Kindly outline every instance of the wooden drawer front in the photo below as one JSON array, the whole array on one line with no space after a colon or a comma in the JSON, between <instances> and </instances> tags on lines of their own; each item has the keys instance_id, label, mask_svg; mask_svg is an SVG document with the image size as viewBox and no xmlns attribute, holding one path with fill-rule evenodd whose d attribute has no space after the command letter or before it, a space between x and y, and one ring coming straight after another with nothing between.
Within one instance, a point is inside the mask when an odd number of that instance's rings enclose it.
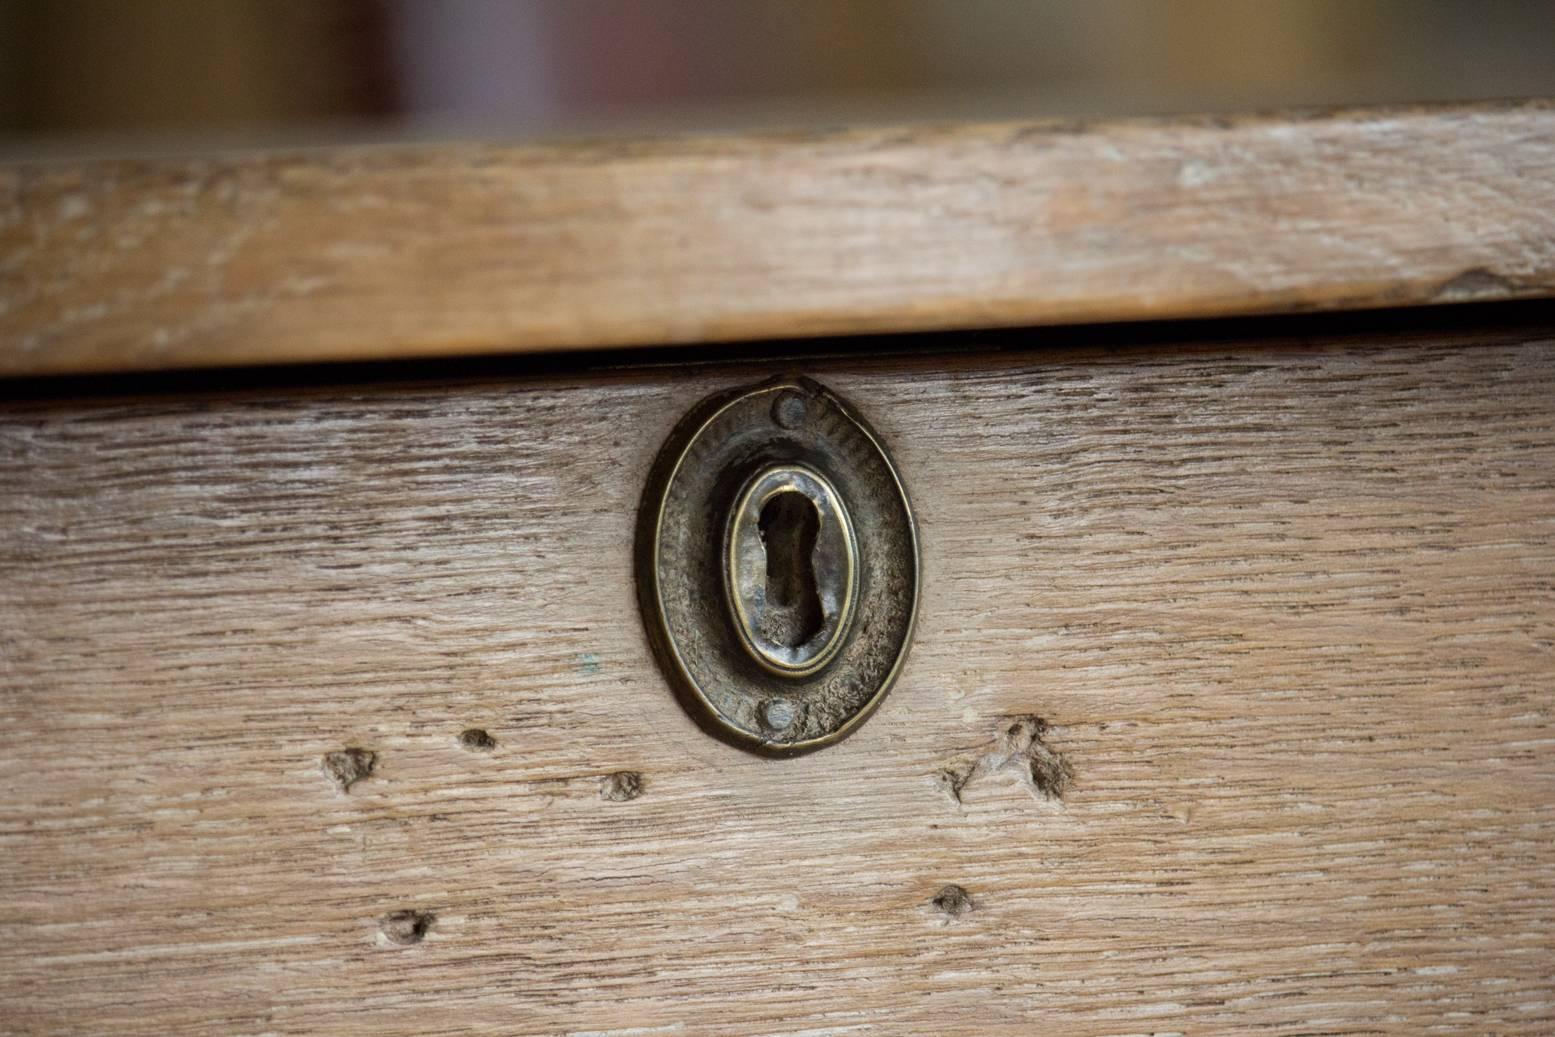
<instances>
[{"instance_id":1,"label":"wooden drawer front","mask_svg":"<svg viewBox=\"0 0 1555 1037\"><path fill-rule=\"evenodd\" d=\"M0 415L0 772L3 1031L20 1033L701 1034L1364 1031L1548 1033L1555 1027L1555 721L1555 339L1529 330L1058 350L521 374L452 384L370 385L10 402ZM674 703L647 649L630 578L633 517L651 456L685 408L710 391L798 368L854 401L893 449L922 526L924 585L918 632L903 678L874 718L842 744L796 760L761 760L707 738ZM375 753L373 772L343 792L321 761L350 747ZM1001 733L1026 716L1041 734L1000 768ZM1068 784L1022 783L1032 758L1068 765ZM638 796L608 776L639 773ZM476 727L496 744L460 743Z\"/></svg>"}]
</instances>

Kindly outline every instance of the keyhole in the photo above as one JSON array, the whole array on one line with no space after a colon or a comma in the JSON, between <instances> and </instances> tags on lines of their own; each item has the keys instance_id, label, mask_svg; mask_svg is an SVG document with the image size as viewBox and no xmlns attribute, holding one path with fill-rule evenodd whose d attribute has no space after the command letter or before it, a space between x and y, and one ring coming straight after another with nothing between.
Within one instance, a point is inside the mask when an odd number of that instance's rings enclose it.
<instances>
[{"instance_id":1,"label":"keyhole","mask_svg":"<svg viewBox=\"0 0 1555 1037\"><path fill-rule=\"evenodd\" d=\"M761 509L758 526L766 558L766 582L765 605L758 622L761 634L772 642L796 649L808 642L823 628L823 613L814 571L813 556L819 529L819 518L816 507L803 493L791 490L775 494Z\"/></svg>"},{"instance_id":2,"label":"keyhole","mask_svg":"<svg viewBox=\"0 0 1555 1037\"><path fill-rule=\"evenodd\" d=\"M761 666L786 677L801 677L821 669L841 647L848 632L856 593L857 550L853 531L844 502L822 475L797 465L772 465L751 477L730 512L725 533L724 581L730 614L743 645Z\"/></svg>"}]
</instances>

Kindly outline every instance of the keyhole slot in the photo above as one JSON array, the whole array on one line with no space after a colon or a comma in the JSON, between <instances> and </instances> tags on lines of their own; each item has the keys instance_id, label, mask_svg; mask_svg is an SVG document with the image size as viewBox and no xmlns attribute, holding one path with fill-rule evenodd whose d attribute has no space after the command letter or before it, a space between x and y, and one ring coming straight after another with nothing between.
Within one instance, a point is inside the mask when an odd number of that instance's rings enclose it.
<instances>
[{"instance_id":1,"label":"keyhole slot","mask_svg":"<svg viewBox=\"0 0 1555 1037\"><path fill-rule=\"evenodd\" d=\"M846 506L830 483L819 473L799 465L774 465L753 475L731 509L725 533L725 584L731 617L744 647L762 666L786 677L802 677L824 666L844 644L854 606L858 550Z\"/></svg>"},{"instance_id":2,"label":"keyhole slot","mask_svg":"<svg viewBox=\"0 0 1555 1037\"><path fill-rule=\"evenodd\" d=\"M766 558L765 606L758 621L762 635L772 642L797 649L811 640L823 627L823 611L814 570L814 553L820 526L819 514L813 502L801 492L788 490L776 494L765 503L757 521Z\"/></svg>"}]
</instances>

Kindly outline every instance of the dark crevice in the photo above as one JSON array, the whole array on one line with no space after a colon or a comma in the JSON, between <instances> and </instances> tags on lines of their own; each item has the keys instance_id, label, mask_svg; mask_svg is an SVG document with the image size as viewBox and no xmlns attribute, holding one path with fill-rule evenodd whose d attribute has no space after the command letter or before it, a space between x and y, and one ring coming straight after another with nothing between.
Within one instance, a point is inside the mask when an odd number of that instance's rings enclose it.
<instances>
[{"instance_id":1,"label":"dark crevice","mask_svg":"<svg viewBox=\"0 0 1555 1037\"><path fill-rule=\"evenodd\" d=\"M758 522L766 558L766 588L765 605L759 620L760 633L770 642L797 649L812 639L823 627L823 614L814 571L813 556L819 531L819 517L815 505L802 493L787 490L772 497L762 509Z\"/></svg>"}]
</instances>

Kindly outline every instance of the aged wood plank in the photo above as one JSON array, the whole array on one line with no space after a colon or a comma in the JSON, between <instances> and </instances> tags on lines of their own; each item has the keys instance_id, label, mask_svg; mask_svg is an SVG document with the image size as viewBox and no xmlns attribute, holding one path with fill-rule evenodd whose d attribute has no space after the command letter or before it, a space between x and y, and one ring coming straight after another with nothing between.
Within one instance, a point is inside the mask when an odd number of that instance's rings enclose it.
<instances>
[{"instance_id":1,"label":"aged wood plank","mask_svg":"<svg viewBox=\"0 0 1555 1037\"><path fill-rule=\"evenodd\" d=\"M233 395L14 402L0 427L0 912L0 1031L31 1034L922 1034L1364 1032L1547 1034L1555 1023L1555 335L1540 329L1489 336L1446 333L1325 347L1282 342L816 361L805 369L856 401L893 447L922 520L925 582L920 632L901 684L852 740L799 760L759 760L707 738L680 712L653 666L634 608L629 538L646 463L675 420L701 394L764 375L763 366L549 374L448 385L265 389ZM1050 724L1034 754L1062 757L1073 780L1050 801L1001 771L973 778L956 804L936 776L982 758L1017 717Z\"/></svg>"},{"instance_id":2,"label":"aged wood plank","mask_svg":"<svg viewBox=\"0 0 1555 1037\"><path fill-rule=\"evenodd\" d=\"M0 373L25 374L720 341L773 337L1332 309L1549 295L1555 288L1555 106L1526 102L1510 106L1341 112L1307 117L970 126L543 146L402 147L156 160L17 165L0 168Z\"/></svg>"}]
</instances>

